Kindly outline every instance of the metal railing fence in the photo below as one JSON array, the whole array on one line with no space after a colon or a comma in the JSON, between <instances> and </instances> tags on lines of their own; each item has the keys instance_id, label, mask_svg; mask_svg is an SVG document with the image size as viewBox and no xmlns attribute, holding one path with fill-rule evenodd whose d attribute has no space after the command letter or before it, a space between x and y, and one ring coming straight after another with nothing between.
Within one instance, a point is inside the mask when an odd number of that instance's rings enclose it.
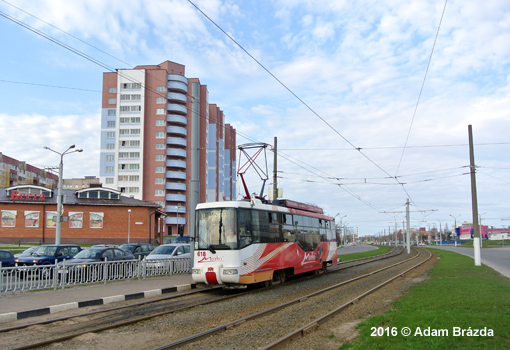
<instances>
[{"instance_id":1,"label":"metal railing fence","mask_svg":"<svg viewBox=\"0 0 510 350\"><path fill-rule=\"evenodd\" d=\"M64 288L70 286L97 283L106 283L112 281L131 279L143 279L147 277L167 275L190 272L190 258L174 258L172 259L118 261L106 261L77 264L71 260L50 265L30 266L2 267L0 262L0 294L4 293L35 290Z\"/></svg>"}]
</instances>

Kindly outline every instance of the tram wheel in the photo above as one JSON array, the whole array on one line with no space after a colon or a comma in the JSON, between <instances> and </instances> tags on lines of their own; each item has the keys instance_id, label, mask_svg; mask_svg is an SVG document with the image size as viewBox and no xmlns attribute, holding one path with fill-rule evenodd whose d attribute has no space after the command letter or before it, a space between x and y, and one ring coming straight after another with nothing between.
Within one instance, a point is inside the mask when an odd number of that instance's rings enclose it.
<instances>
[{"instance_id":1,"label":"tram wheel","mask_svg":"<svg viewBox=\"0 0 510 350\"><path fill-rule=\"evenodd\" d=\"M279 270L274 274L276 274L275 279L278 283L283 283L285 282L287 277L286 275L286 271L284 270Z\"/></svg>"}]
</instances>

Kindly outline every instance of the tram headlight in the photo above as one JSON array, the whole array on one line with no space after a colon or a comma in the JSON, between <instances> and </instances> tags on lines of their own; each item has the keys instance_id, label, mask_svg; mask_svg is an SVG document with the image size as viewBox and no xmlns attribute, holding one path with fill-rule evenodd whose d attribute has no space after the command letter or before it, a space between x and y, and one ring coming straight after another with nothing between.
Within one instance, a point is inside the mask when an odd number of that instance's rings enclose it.
<instances>
[{"instance_id":1,"label":"tram headlight","mask_svg":"<svg viewBox=\"0 0 510 350\"><path fill-rule=\"evenodd\" d=\"M192 269L192 274L198 274L196 275L201 274L201 269Z\"/></svg>"},{"instance_id":2,"label":"tram headlight","mask_svg":"<svg viewBox=\"0 0 510 350\"><path fill-rule=\"evenodd\" d=\"M222 272L223 275L234 275L238 274L238 270L236 269L223 269Z\"/></svg>"}]
</instances>

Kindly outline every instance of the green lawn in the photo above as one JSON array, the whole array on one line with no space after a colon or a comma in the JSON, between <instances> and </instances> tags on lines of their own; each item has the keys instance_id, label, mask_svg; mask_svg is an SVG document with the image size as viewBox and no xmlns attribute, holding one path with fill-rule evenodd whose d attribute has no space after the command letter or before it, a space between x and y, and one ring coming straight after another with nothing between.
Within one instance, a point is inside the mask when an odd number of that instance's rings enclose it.
<instances>
[{"instance_id":1,"label":"green lawn","mask_svg":"<svg viewBox=\"0 0 510 350\"><path fill-rule=\"evenodd\" d=\"M427 280L415 286L403 297L393 304L393 308L384 315L371 318L359 324L360 336L356 342L343 345L340 349L497 349L510 349L510 280L486 266L475 267L473 259L453 252L431 249L441 257L431 271ZM493 333L493 335L480 336L469 336L469 330L484 329L487 334ZM409 327L411 335L405 337L401 334L403 327ZM465 329L464 335L455 335L453 331L461 329ZM371 336L378 328L385 335L379 336ZM391 335L392 331L397 332L395 336ZM427 331L431 332L429 336L425 335ZM435 332L436 336L431 335Z\"/></svg>"},{"instance_id":2,"label":"green lawn","mask_svg":"<svg viewBox=\"0 0 510 350\"><path fill-rule=\"evenodd\" d=\"M362 258L374 256L384 254L388 252L392 249L392 247L386 246L376 246L380 249L375 250L371 250L366 252L357 253L349 254L341 254L342 250L340 248L338 256L343 262Z\"/></svg>"}]
</instances>

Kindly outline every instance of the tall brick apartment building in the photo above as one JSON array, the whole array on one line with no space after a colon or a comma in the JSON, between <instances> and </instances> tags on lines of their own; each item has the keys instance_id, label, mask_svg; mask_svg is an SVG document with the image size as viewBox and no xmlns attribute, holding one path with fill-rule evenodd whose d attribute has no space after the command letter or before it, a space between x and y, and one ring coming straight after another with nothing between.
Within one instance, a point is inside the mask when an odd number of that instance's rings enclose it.
<instances>
[{"instance_id":1,"label":"tall brick apartment building","mask_svg":"<svg viewBox=\"0 0 510 350\"><path fill-rule=\"evenodd\" d=\"M103 75L103 88L100 159L100 180L106 186L116 189L126 196L157 204L166 215L164 231L165 235L175 235L180 232L188 234L188 226L194 222L194 206L201 202L236 199L236 133L234 128L225 122L224 114L217 105L209 103L208 88L196 78L186 78L184 65L167 61L157 65L138 66L133 69L121 69Z\"/></svg>"}]
</instances>

